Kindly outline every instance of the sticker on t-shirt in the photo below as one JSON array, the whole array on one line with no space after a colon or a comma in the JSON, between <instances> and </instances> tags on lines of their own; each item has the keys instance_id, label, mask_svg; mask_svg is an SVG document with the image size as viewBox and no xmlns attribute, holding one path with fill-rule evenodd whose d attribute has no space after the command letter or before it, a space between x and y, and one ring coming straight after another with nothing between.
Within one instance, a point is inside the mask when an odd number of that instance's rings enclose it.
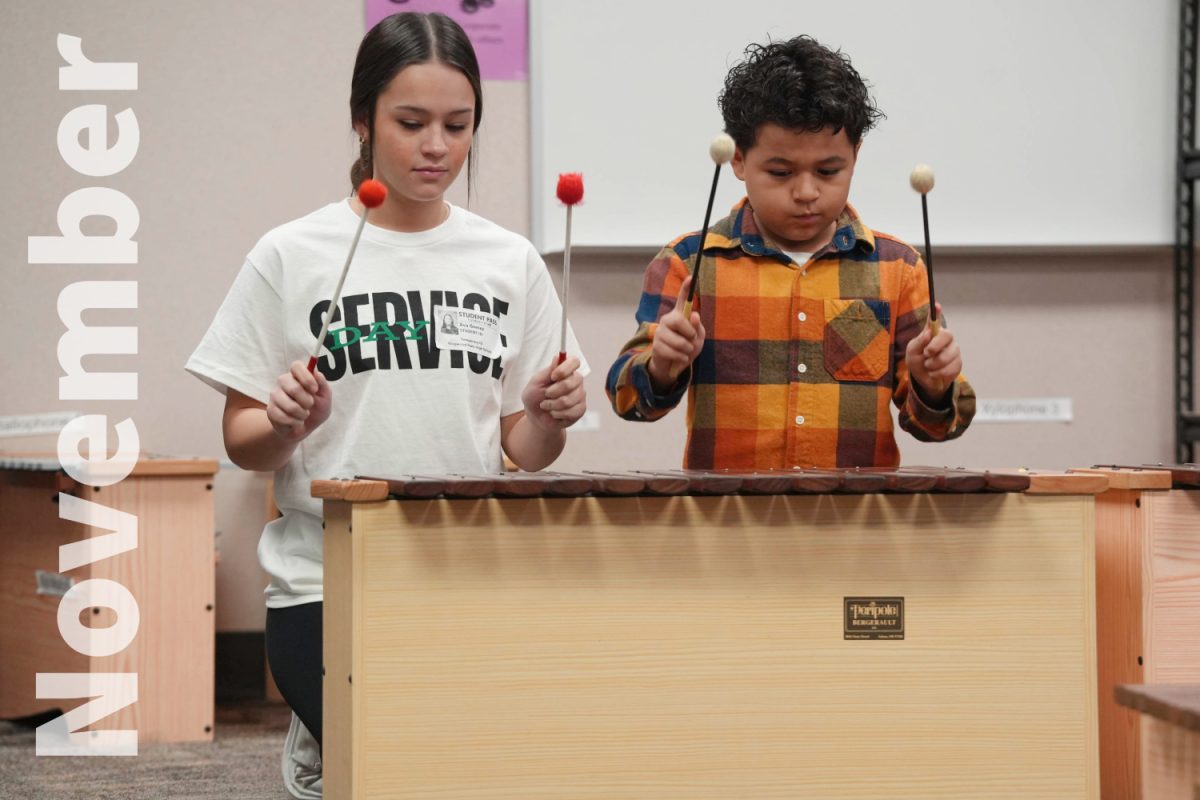
<instances>
[{"instance_id":1,"label":"sticker on t-shirt","mask_svg":"<svg viewBox=\"0 0 1200 800\"><path fill-rule=\"evenodd\" d=\"M439 350L460 350L491 358L500 355L501 349L498 317L489 313L467 309L444 307L436 307L434 310L436 333L435 342Z\"/></svg>"}]
</instances>

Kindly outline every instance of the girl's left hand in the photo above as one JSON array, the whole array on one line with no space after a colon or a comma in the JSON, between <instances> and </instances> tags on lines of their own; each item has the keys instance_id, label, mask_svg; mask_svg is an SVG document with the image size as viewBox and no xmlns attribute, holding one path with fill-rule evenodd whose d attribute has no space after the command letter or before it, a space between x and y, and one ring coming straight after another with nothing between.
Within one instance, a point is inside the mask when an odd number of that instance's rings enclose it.
<instances>
[{"instance_id":1,"label":"girl's left hand","mask_svg":"<svg viewBox=\"0 0 1200 800\"><path fill-rule=\"evenodd\" d=\"M586 411L586 399L582 376L578 372L580 361L575 357L568 357L560 366L552 364L535 375L522 393L526 416L542 430L555 431L567 428L579 420Z\"/></svg>"}]
</instances>

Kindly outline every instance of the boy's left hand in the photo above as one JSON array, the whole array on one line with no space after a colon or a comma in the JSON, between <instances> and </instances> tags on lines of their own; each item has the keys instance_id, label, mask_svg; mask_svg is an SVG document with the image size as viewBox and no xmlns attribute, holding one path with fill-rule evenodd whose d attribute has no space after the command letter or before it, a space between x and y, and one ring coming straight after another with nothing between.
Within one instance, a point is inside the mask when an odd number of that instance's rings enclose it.
<instances>
[{"instance_id":1,"label":"boy's left hand","mask_svg":"<svg viewBox=\"0 0 1200 800\"><path fill-rule=\"evenodd\" d=\"M922 399L931 407L943 407L948 405L947 393L962 369L962 361L960 351L951 331L943 326L935 337L931 335L931 328L927 325L918 336L911 340L906 349L906 360L910 375ZM940 302L937 306L938 320L942 318Z\"/></svg>"},{"instance_id":2,"label":"boy's left hand","mask_svg":"<svg viewBox=\"0 0 1200 800\"><path fill-rule=\"evenodd\" d=\"M569 357L560 366L552 364L535 375L522 393L526 416L538 427L547 431L557 431L568 427L578 421L586 411L586 399L582 377L578 372L580 361L575 357Z\"/></svg>"}]
</instances>

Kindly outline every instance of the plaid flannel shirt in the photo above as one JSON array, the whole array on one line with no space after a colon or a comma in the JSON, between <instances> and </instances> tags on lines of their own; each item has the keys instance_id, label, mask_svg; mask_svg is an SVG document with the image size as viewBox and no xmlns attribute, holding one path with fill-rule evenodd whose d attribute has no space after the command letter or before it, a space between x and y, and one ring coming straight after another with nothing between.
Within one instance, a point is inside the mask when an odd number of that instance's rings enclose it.
<instances>
[{"instance_id":1,"label":"plaid flannel shirt","mask_svg":"<svg viewBox=\"0 0 1200 800\"><path fill-rule=\"evenodd\" d=\"M673 309L681 283L689 275L700 233L683 235L661 251L646 270L642 297L636 315L639 328L610 369L605 386L616 413L627 420L653 421L665 415L688 393L688 435L683 464L692 469L775 469L797 467L896 467L900 461L888 402L898 406L900 426L921 441L942 441L962 435L975 413L975 392L962 375L954 382L948 409L929 408L913 390L904 354L908 343L924 329L929 309L927 273L917 251L897 239L868 229L849 205L839 218L832 241L800 265L763 238L757 227L747 199L740 201L728 216L709 228L695 304L707 333L701 354L664 396L654 393L647 368L658 320Z\"/></svg>"}]
</instances>

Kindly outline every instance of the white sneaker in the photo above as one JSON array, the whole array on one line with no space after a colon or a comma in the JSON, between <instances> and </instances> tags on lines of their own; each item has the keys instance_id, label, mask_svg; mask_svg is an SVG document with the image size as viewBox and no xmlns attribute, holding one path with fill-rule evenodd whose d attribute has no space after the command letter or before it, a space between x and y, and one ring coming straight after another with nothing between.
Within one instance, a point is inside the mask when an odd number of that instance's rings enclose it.
<instances>
[{"instance_id":1,"label":"white sneaker","mask_svg":"<svg viewBox=\"0 0 1200 800\"><path fill-rule=\"evenodd\" d=\"M320 748L316 740L293 712L290 726L285 740L282 758L282 772L285 785L291 796L297 800L320 800L322 796L322 764L320 756Z\"/></svg>"}]
</instances>

